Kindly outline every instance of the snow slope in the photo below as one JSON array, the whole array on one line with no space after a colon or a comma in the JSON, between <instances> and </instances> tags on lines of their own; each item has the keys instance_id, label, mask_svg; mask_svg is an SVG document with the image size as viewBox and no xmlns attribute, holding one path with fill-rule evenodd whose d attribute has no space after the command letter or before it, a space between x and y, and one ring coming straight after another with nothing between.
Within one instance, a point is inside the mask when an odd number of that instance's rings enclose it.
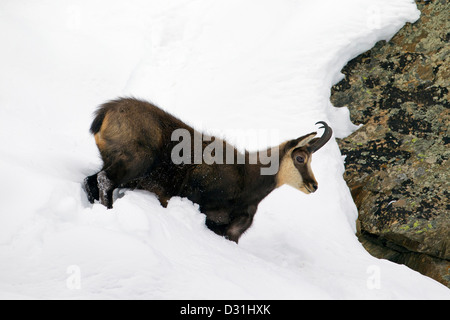
<instances>
[{"instance_id":1,"label":"snow slope","mask_svg":"<svg viewBox=\"0 0 450 320\"><path fill-rule=\"evenodd\" d=\"M343 160L334 139L314 155L313 168L319 184L319 192L308 196L288 187L278 188L261 203L253 225L237 245L215 235L206 228L197 206L186 199L173 198L166 209L161 207L154 195L145 192L123 190L117 193L113 211L88 203L80 184L84 177L96 171L101 165L93 139L88 132L94 109L103 102L121 95L130 95L151 100L199 129L226 137L241 148L257 149L316 130L314 123L322 119L332 125L336 137L343 137L354 130L346 109L336 109L329 102L329 88L342 76L339 71L349 59L368 49L381 39L388 39L406 22L415 21L420 15L412 0L276 0L189 0L69 1L43 0L38 2L3 0L0 4L0 177L0 298L47 299L313 299L450 299L448 288L405 267L372 257L362 248L354 234L357 212L343 178Z\"/></svg>"}]
</instances>

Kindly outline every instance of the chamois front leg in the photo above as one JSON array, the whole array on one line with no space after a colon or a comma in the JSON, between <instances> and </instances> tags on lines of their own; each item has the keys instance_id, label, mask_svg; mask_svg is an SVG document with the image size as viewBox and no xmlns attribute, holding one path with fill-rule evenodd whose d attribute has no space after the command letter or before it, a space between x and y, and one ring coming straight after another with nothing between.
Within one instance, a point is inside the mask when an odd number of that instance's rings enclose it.
<instances>
[{"instance_id":1,"label":"chamois front leg","mask_svg":"<svg viewBox=\"0 0 450 320\"><path fill-rule=\"evenodd\" d=\"M228 226L225 232L225 236L227 239L238 243L239 239L244 232L250 227L253 221L254 214L256 213L257 207L256 205L252 205L248 207L242 212L236 214L236 216Z\"/></svg>"}]
</instances>

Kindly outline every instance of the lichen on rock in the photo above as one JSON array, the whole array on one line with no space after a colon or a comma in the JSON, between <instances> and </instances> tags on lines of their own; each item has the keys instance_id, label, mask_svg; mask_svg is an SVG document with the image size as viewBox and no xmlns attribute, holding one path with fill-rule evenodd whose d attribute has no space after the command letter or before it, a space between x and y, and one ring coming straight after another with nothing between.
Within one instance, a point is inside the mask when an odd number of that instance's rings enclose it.
<instances>
[{"instance_id":1,"label":"lichen on rock","mask_svg":"<svg viewBox=\"0 0 450 320\"><path fill-rule=\"evenodd\" d=\"M359 211L358 226L358 235L365 247L374 255L407 265L445 284L450 287L450 178L449 174L450 138L450 105L449 101L450 75L450 6L448 1L437 0L424 2L416 1L422 17L413 24L407 24L388 42L382 41L376 44L374 48L350 61L342 71L346 77L332 88L331 101L335 107L349 107L352 122L364 125L348 137L339 141L342 154L346 156L345 161L346 170L344 175Z\"/></svg>"}]
</instances>

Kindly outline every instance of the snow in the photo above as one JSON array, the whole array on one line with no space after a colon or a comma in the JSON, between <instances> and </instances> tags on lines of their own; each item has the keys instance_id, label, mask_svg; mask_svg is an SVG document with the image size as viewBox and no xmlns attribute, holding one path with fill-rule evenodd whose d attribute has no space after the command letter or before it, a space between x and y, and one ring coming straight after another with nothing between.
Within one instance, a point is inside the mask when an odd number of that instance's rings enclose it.
<instances>
[{"instance_id":1,"label":"snow","mask_svg":"<svg viewBox=\"0 0 450 320\"><path fill-rule=\"evenodd\" d=\"M363 248L355 236L357 211L342 176L344 170L343 159L334 139L315 154L312 166L319 184L318 193L307 195L286 186L277 189L260 204L253 226L244 234L238 245L215 235L206 228L203 215L189 199L173 198L164 209L153 194L141 191L120 190L115 193L114 209L108 210L97 203L91 206L81 188L82 179L102 166L95 144L88 131L95 106L118 96L130 95L150 100L201 130L225 137L240 148L258 149L317 130L316 121L325 120L333 127L336 137L344 137L357 128L350 122L348 109L334 109L329 100L330 86L343 77L340 71L347 61L370 48L379 40L387 40L407 22L416 21L420 14L412 0L276 0L229 0L121 1L44 0L36 1L1 1L0 6L0 89L0 228L0 299L391 299L450 299L449 288L406 267L372 257ZM254 138L241 138L244 131Z\"/></svg>"}]
</instances>

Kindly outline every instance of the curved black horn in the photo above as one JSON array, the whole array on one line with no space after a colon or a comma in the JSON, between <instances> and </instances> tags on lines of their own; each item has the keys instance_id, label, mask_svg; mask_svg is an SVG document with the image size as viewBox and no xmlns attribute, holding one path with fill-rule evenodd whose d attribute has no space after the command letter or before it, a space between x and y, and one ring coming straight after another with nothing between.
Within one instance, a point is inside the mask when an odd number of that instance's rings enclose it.
<instances>
[{"instance_id":1,"label":"curved black horn","mask_svg":"<svg viewBox=\"0 0 450 320\"><path fill-rule=\"evenodd\" d=\"M315 124L322 124L323 126L319 128L324 128L325 130L323 134L320 138L314 139L311 145L308 147L309 151L313 153L320 149L320 148L328 142L332 135L332 130L324 121L320 121Z\"/></svg>"}]
</instances>

